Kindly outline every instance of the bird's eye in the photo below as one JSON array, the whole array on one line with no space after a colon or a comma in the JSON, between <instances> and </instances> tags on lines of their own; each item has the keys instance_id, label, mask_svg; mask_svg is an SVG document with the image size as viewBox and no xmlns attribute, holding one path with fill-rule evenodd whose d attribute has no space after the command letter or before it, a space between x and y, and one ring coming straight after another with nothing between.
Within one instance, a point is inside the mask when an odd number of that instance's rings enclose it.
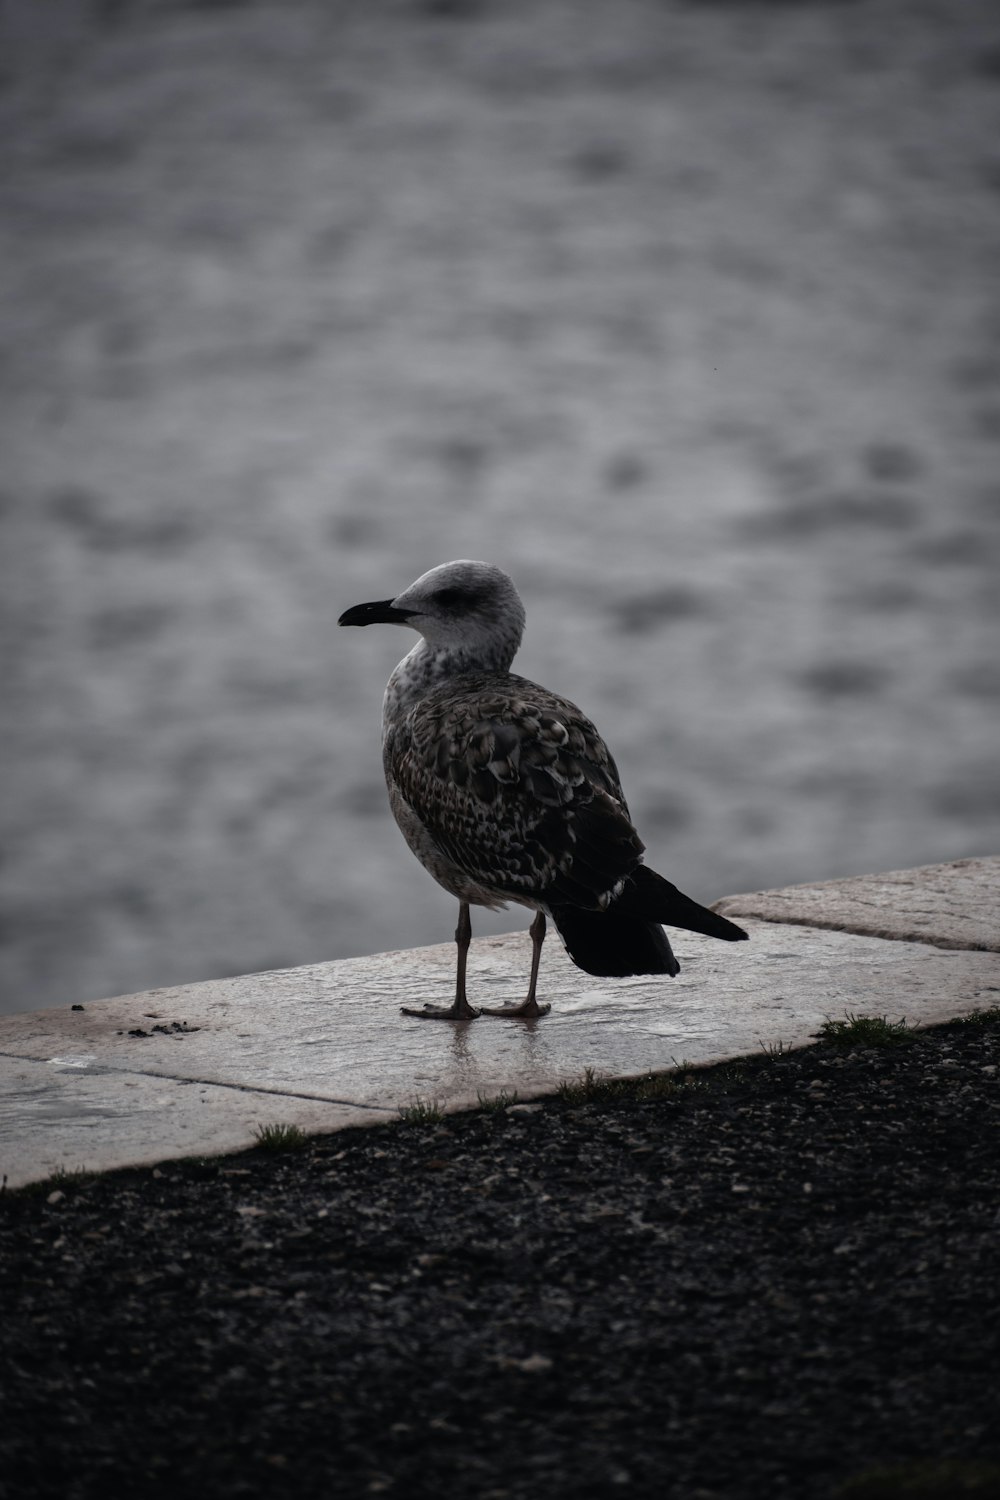
<instances>
[{"instance_id":1,"label":"bird's eye","mask_svg":"<svg viewBox=\"0 0 1000 1500\"><path fill-rule=\"evenodd\" d=\"M435 603L446 608L451 608L470 603L472 596L465 590L459 587L451 586L436 591L433 597Z\"/></svg>"}]
</instances>

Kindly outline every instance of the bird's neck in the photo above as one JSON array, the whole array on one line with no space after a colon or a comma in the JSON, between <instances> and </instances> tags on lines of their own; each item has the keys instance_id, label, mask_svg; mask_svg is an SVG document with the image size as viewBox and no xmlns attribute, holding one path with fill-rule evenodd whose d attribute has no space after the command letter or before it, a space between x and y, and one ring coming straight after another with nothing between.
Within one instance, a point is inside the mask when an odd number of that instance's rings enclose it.
<instances>
[{"instance_id":1,"label":"bird's neck","mask_svg":"<svg viewBox=\"0 0 1000 1500\"><path fill-rule=\"evenodd\" d=\"M442 683L461 675L474 672L507 673L516 650L517 642L509 649L495 642L489 651L467 642L451 647L434 646L421 638L414 647L397 665L390 677L386 688L383 709L383 722L393 719Z\"/></svg>"}]
</instances>

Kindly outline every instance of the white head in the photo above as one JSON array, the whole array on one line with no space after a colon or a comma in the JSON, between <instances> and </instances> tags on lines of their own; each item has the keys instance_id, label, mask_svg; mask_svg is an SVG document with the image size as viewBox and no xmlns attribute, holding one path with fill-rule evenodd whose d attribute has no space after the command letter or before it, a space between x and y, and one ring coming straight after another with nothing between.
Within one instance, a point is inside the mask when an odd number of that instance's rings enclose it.
<instances>
[{"instance_id":1,"label":"white head","mask_svg":"<svg viewBox=\"0 0 1000 1500\"><path fill-rule=\"evenodd\" d=\"M429 570L393 599L357 606L340 617L340 625L392 623L409 625L422 635L432 653L445 655L466 670L507 670L518 648L525 623L525 611L512 581L501 569L481 561L455 560Z\"/></svg>"}]
</instances>

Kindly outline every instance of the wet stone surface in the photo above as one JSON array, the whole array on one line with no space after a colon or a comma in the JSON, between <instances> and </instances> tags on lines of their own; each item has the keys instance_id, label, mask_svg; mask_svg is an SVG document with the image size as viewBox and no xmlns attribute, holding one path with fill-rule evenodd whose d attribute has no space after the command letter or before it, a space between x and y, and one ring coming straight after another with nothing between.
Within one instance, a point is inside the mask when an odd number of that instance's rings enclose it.
<instances>
[{"instance_id":1,"label":"wet stone surface","mask_svg":"<svg viewBox=\"0 0 1000 1500\"><path fill-rule=\"evenodd\" d=\"M834 1497L850 1477L904 1461L950 1462L948 1486L919 1494L997 1494L956 1481L1000 1457L994 1421L998 1302L996 1242L1000 1178L997 1090L1000 1020L942 1027L885 1050L818 1047L685 1075L671 1088L606 1091L313 1138L299 1150L176 1163L77 1181L66 1178L0 1199L3 1310L0 1495L86 1500L113 1492L198 1496L371 1495L478 1497L653 1495L687 1500Z\"/></svg>"}]
</instances>

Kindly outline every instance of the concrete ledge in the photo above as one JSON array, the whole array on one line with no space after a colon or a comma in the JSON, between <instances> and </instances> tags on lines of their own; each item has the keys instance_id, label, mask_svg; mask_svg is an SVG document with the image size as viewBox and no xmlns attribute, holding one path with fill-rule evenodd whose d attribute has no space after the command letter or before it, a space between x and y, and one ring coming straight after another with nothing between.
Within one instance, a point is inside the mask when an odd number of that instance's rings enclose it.
<instances>
[{"instance_id":1,"label":"concrete ledge","mask_svg":"<svg viewBox=\"0 0 1000 1500\"><path fill-rule=\"evenodd\" d=\"M867 878L856 884L902 902L877 914L890 937L838 930L840 891L854 882L835 882L829 909L805 887L814 922L804 926L797 890L729 898L719 907L743 915L747 902L786 902L790 921L750 919L751 943L731 945L678 933L679 979L595 980L573 967L554 939L543 954L543 990L554 1011L537 1024L482 1018L466 1026L401 1017L400 1006L451 996L455 948L450 944L119 997L74 1010L68 1007L0 1018L0 1171L13 1187L62 1169L102 1169L251 1146L256 1125L278 1122L318 1131L391 1118L418 1099L456 1110L506 1090L523 1098L552 1091L588 1068L613 1077L719 1060L768 1046L806 1044L824 1020L853 1012L903 1017L916 1026L939 1022L1000 1002L1000 970L994 955L972 944L899 941L913 931L915 903L925 898L935 911L986 909L1000 859ZM526 932L475 941L470 955L469 996L491 1003L521 996L526 983L530 947Z\"/></svg>"},{"instance_id":2,"label":"concrete ledge","mask_svg":"<svg viewBox=\"0 0 1000 1500\"><path fill-rule=\"evenodd\" d=\"M755 917L767 921L810 925L905 941L931 943L940 947L1000 951L1000 857L961 859L950 863L727 897L715 904L715 909L732 918Z\"/></svg>"}]
</instances>

